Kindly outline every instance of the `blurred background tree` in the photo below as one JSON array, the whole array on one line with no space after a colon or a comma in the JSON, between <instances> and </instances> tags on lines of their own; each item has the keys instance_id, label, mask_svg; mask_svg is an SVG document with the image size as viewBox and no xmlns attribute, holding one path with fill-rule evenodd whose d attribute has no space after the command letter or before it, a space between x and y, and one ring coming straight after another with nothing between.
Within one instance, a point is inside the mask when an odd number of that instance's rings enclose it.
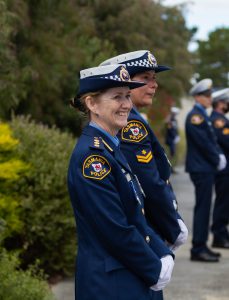
<instances>
[{"instance_id":1,"label":"blurred background tree","mask_svg":"<svg viewBox=\"0 0 229 300\"><path fill-rule=\"evenodd\" d=\"M219 28L209 34L209 39L206 41L198 41L197 58L195 69L196 73L199 73L200 79L207 78L212 78L215 87L225 87L229 85L229 28Z\"/></svg>"},{"instance_id":2,"label":"blurred background tree","mask_svg":"<svg viewBox=\"0 0 229 300\"><path fill-rule=\"evenodd\" d=\"M124 1L88 0L68 1L50 0L0 0L3 8L1 12L1 22L4 26L3 37L0 41L1 57L5 79L0 86L1 96L6 106L2 108L1 117L9 119L12 108L16 114L30 114L32 118L45 124L51 125L55 124L59 128L72 131L76 135L80 134L82 120L79 114L69 109L68 102L71 97L75 95L78 87L78 81L77 77L80 69L93 66L114 55L124 52L142 49L151 49L160 63L170 65L173 70L158 77L161 90L165 90L173 97L177 97L183 94L189 84L189 79L193 71L190 61L193 55L186 49L194 31L187 28L182 12L179 8L169 8L150 0L128 0ZM11 94L12 101L7 101Z\"/></svg>"}]
</instances>

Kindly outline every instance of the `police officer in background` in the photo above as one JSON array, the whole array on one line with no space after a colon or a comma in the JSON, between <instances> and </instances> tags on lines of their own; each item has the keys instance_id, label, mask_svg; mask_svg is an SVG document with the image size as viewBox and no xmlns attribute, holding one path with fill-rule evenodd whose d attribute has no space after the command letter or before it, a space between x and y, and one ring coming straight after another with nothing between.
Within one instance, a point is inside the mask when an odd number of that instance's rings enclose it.
<instances>
[{"instance_id":1,"label":"police officer in background","mask_svg":"<svg viewBox=\"0 0 229 300\"><path fill-rule=\"evenodd\" d=\"M191 261L218 262L220 254L214 252L207 247L209 228L210 211L212 198L212 191L216 172L225 168L226 164L226 160L225 156L217 143L215 134L209 118L207 114L206 109L210 107L212 102L212 79L203 79L191 88L190 93L195 98L195 104L192 110L188 113L185 125L187 144L186 170L190 175L191 180L194 184L196 197L195 202L193 222L193 234L191 254Z\"/></svg>"},{"instance_id":2,"label":"police officer in background","mask_svg":"<svg viewBox=\"0 0 229 300\"><path fill-rule=\"evenodd\" d=\"M221 171L217 172L215 182L215 189L216 195L214 207L213 212L213 222L212 226L213 238L213 242L212 246L218 248L229 249L229 233L227 228L229 220L229 162L226 167L226 168ZM211 119L215 133L216 133L218 143L223 151L225 155L228 163L229 161L229 121L225 114L229 111L229 87L215 92L212 94L213 100L212 107L213 105L213 110L211 115Z\"/></svg>"},{"instance_id":3,"label":"police officer in background","mask_svg":"<svg viewBox=\"0 0 229 300\"><path fill-rule=\"evenodd\" d=\"M128 72L122 64L87 69L80 72L80 86L78 94L72 102L72 106L89 116L89 122L84 129L71 156L68 173L68 187L77 225L78 237L78 248L76 270L76 300L92 300L152 300L152 291L160 291L167 285L171 277L174 264L174 254L148 225L144 215L144 197L136 178L119 148L119 141L116 136L118 130L127 124L127 118L132 106L129 89L136 88L145 84L131 81Z\"/></svg>"},{"instance_id":4,"label":"police officer in background","mask_svg":"<svg viewBox=\"0 0 229 300\"><path fill-rule=\"evenodd\" d=\"M171 159L173 159L176 153L176 146L177 144L180 140L178 129L178 123L176 117L180 110L178 107L171 107L171 112L166 121L165 143L169 147L169 151ZM174 169L172 169L172 170L175 174Z\"/></svg>"}]
</instances>

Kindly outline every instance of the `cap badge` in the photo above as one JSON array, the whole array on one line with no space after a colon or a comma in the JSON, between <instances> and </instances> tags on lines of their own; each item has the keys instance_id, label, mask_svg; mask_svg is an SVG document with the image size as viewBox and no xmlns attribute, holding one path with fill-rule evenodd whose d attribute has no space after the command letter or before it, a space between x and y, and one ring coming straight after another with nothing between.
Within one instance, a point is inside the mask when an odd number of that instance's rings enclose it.
<instances>
[{"instance_id":1,"label":"cap badge","mask_svg":"<svg viewBox=\"0 0 229 300\"><path fill-rule=\"evenodd\" d=\"M130 81L130 77L128 71L123 67L121 67L120 73L120 77L122 81Z\"/></svg>"},{"instance_id":2,"label":"cap badge","mask_svg":"<svg viewBox=\"0 0 229 300\"><path fill-rule=\"evenodd\" d=\"M150 63L151 64L154 66L157 66L157 62L155 58L149 50L148 55L148 60Z\"/></svg>"}]
</instances>

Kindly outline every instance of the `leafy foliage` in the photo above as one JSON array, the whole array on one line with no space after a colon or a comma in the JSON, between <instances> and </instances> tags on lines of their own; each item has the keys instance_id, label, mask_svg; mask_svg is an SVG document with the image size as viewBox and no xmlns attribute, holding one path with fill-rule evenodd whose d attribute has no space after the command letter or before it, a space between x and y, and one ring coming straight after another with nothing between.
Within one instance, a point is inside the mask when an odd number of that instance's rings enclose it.
<instances>
[{"instance_id":1,"label":"leafy foliage","mask_svg":"<svg viewBox=\"0 0 229 300\"><path fill-rule=\"evenodd\" d=\"M48 286L44 280L42 274L35 275L35 270L32 268L26 271L22 271L18 269L19 264L19 260L15 255L11 255L7 254L4 250L0 249L0 299L9 300L55 300L51 293Z\"/></svg>"},{"instance_id":2,"label":"leafy foliage","mask_svg":"<svg viewBox=\"0 0 229 300\"><path fill-rule=\"evenodd\" d=\"M158 76L161 89L169 92L172 96L177 97L183 93L193 69L190 63L191 55L186 49L193 32L187 28L181 11L178 7L172 8L164 7L161 3L150 0L121 0L111 1L101 0L55 1L45 0L40 1L28 0L0 0L5 5L2 14L5 18L4 28L5 32L2 49L6 52L2 58L3 66L9 61L11 66L5 73L16 78L9 81L3 96L5 102L10 104L4 108L4 117L9 116L9 109L14 108L16 114L29 114L35 119L49 125L53 125L70 130L76 135L80 133L82 120L79 115L69 109L68 101L76 92L78 88L77 75L80 69L95 66L107 58L123 52L145 49L151 49L160 63L171 65L174 71ZM9 93L15 91L16 106L6 100ZM10 60L5 59L6 55L10 56ZM12 22L7 16L11 16ZM15 83L17 88L13 88Z\"/></svg>"},{"instance_id":3,"label":"leafy foliage","mask_svg":"<svg viewBox=\"0 0 229 300\"><path fill-rule=\"evenodd\" d=\"M12 137L12 133L8 124L4 123L0 123L0 192L0 242L16 233L20 232L23 228L23 223L20 219L20 205L21 201L19 196L13 189L15 182L19 179L20 175L24 177L30 166L26 164L15 155L16 148L19 144L19 140Z\"/></svg>"},{"instance_id":4,"label":"leafy foliage","mask_svg":"<svg viewBox=\"0 0 229 300\"><path fill-rule=\"evenodd\" d=\"M38 125L26 118L14 118L10 124L15 136L20 142L16 150L19 157L31 166L26 177L22 177L14 184L14 190L21 196L21 212L20 217L24 225L23 229L20 233L5 241L5 245L8 249L21 248L20 256L24 267L34 263L37 258L40 262L40 266L50 275L55 273L66 274L73 271L74 267L74 259L76 250L75 239L75 224L71 206L68 196L66 178L68 162L74 143L74 141L70 135L66 133L61 133L55 128L50 129L42 125Z\"/></svg>"},{"instance_id":5,"label":"leafy foliage","mask_svg":"<svg viewBox=\"0 0 229 300\"><path fill-rule=\"evenodd\" d=\"M219 28L209 34L209 38L208 41L199 41L198 55L199 59L198 59L196 68L196 72L200 74L200 79L207 78L212 78L213 80L214 86L223 87L228 86L229 82L228 78L229 62L229 28L223 28Z\"/></svg>"}]
</instances>

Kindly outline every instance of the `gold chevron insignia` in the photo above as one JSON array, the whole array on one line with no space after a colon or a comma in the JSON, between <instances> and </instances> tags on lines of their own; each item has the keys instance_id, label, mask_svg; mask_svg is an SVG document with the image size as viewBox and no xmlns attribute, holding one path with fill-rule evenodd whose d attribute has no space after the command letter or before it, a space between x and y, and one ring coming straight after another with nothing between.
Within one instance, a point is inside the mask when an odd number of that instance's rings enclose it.
<instances>
[{"instance_id":1,"label":"gold chevron insignia","mask_svg":"<svg viewBox=\"0 0 229 300\"><path fill-rule=\"evenodd\" d=\"M149 151L147 154L147 151L143 150L142 153L144 155L136 155L138 162L147 163L148 163L152 160L153 156L152 151Z\"/></svg>"}]
</instances>

